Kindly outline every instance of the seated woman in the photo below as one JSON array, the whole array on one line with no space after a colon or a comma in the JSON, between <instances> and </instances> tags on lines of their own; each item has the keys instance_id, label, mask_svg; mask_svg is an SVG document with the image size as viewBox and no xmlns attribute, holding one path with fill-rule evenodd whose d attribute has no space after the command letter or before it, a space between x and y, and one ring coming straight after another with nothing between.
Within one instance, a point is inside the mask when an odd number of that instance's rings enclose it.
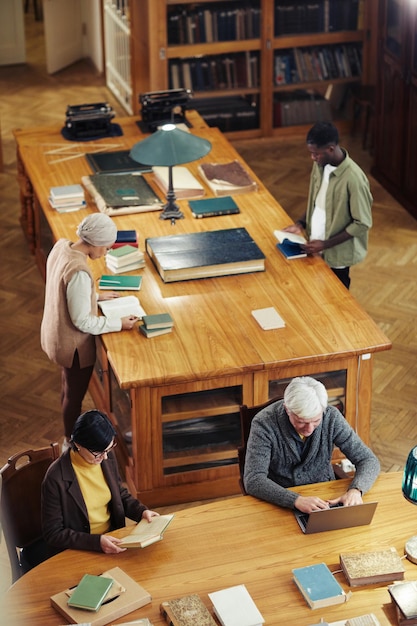
<instances>
[{"instance_id":1,"label":"seated woman","mask_svg":"<svg viewBox=\"0 0 417 626\"><path fill-rule=\"evenodd\" d=\"M380 465L376 456L362 441L337 408L328 405L327 391L322 383L310 377L297 377L290 382L284 392L284 398L262 409L253 419L248 440L244 474L244 483L247 493L279 506L297 509L307 513L341 503L348 506L362 503L362 494L371 488L379 473ZM357 469L347 490L335 499L328 501L318 496L303 496L299 486L333 480L335 476L331 461L334 447L338 447Z\"/></svg>"},{"instance_id":2,"label":"seated woman","mask_svg":"<svg viewBox=\"0 0 417 626\"><path fill-rule=\"evenodd\" d=\"M44 538L49 547L49 557L67 548L100 551L107 553L118 553L126 550L120 546L120 540L106 533L125 526L126 517L138 522L144 518L150 522L158 513L150 510L130 494L121 483L116 458L112 450L116 445L114 428L107 416L98 410L90 410L79 416L75 423L70 442L70 448L48 468L42 486L42 525Z\"/></svg>"}]
</instances>

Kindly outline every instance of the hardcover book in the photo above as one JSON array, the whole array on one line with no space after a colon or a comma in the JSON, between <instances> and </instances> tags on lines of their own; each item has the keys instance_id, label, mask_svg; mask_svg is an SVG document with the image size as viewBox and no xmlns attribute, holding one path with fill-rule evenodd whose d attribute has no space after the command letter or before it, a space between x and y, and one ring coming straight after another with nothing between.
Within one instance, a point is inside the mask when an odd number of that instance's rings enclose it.
<instances>
[{"instance_id":1,"label":"hardcover book","mask_svg":"<svg viewBox=\"0 0 417 626\"><path fill-rule=\"evenodd\" d=\"M118 150L120 151L115 151L96 153L86 153L85 157L92 169L94 173L106 173L151 172L152 168L151 166L142 164L137 162L130 157L130 150Z\"/></svg>"},{"instance_id":2,"label":"hardcover book","mask_svg":"<svg viewBox=\"0 0 417 626\"><path fill-rule=\"evenodd\" d=\"M82 183L91 196L99 211L111 215L120 215L157 210L162 210L162 202L146 180L141 175L131 174L93 174L95 175L82 177Z\"/></svg>"},{"instance_id":3,"label":"hardcover book","mask_svg":"<svg viewBox=\"0 0 417 626\"><path fill-rule=\"evenodd\" d=\"M102 275L99 281L98 286L100 290L123 291L127 290L134 291L139 291L141 287L142 280L142 276L138 275Z\"/></svg>"},{"instance_id":4,"label":"hardcover book","mask_svg":"<svg viewBox=\"0 0 417 626\"><path fill-rule=\"evenodd\" d=\"M173 327L174 323L173 319L169 313L159 313L157 314L147 315L142 318L142 320L147 329L158 329L162 328Z\"/></svg>"},{"instance_id":5,"label":"hardcover book","mask_svg":"<svg viewBox=\"0 0 417 626\"><path fill-rule=\"evenodd\" d=\"M387 582L404 579L405 568L399 555L394 546L386 549L374 551L353 553L340 553L340 563L346 578L350 586L358 586L377 583Z\"/></svg>"},{"instance_id":6,"label":"hardcover book","mask_svg":"<svg viewBox=\"0 0 417 626\"><path fill-rule=\"evenodd\" d=\"M241 193L245 193L257 190L257 183L251 177L239 161L235 160L227 163L202 163L198 168L202 177L212 190L217 196L230 195Z\"/></svg>"},{"instance_id":7,"label":"hardcover book","mask_svg":"<svg viewBox=\"0 0 417 626\"><path fill-rule=\"evenodd\" d=\"M170 600L161 603L160 608L160 612L170 626L217 626L209 611L197 594L192 594L183 597Z\"/></svg>"},{"instance_id":8,"label":"hardcover book","mask_svg":"<svg viewBox=\"0 0 417 626\"><path fill-rule=\"evenodd\" d=\"M238 274L265 270L265 256L244 227L223 230L207 231L177 235L171 235L146 239L145 244L147 252L154 263L163 281L167 283L176 281Z\"/></svg>"},{"instance_id":9,"label":"hardcover book","mask_svg":"<svg viewBox=\"0 0 417 626\"><path fill-rule=\"evenodd\" d=\"M392 601L395 603L402 614L407 620L417 620L417 581L409 581L405 582L400 582L389 586L388 588Z\"/></svg>"},{"instance_id":10,"label":"hardcover book","mask_svg":"<svg viewBox=\"0 0 417 626\"><path fill-rule=\"evenodd\" d=\"M208 594L213 604L214 611L222 626L261 626L265 621L248 591L244 584L224 589Z\"/></svg>"},{"instance_id":11,"label":"hardcover book","mask_svg":"<svg viewBox=\"0 0 417 626\"><path fill-rule=\"evenodd\" d=\"M308 604L313 609L321 608L346 602L349 598L351 594L346 594L343 589L325 563L321 563L314 565L298 568L292 570L294 581Z\"/></svg>"},{"instance_id":12,"label":"hardcover book","mask_svg":"<svg viewBox=\"0 0 417 626\"><path fill-rule=\"evenodd\" d=\"M100 576L85 574L82 578L74 591L68 599L68 606L91 611L97 611L101 605L105 597L109 591L113 583L111 579Z\"/></svg>"},{"instance_id":13,"label":"hardcover book","mask_svg":"<svg viewBox=\"0 0 417 626\"><path fill-rule=\"evenodd\" d=\"M153 517L150 523L146 519L142 519L138 524L136 524L130 534L124 537L121 541L120 546L128 548L138 547L142 548L146 547L158 541L162 540L163 534L175 515L173 514L168 514L155 517Z\"/></svg>"},{"instance_id":14,"label":"hardcover book","mask_svg":"<svg viewBox=\"0 0 417 626\"><path fill-rule=\"evenodd\" d=\"M144 325L139 325L139 330L146 338L150 338L166 334L172 332L173 327L171 326L162 328L150 329L148 328Z\"/></svg>"},{"instance_id":15,"label":"hardcover book","mask_svg":"<svg viewBox=\"0 0 417 626\"><path fill-rule=\"evenodd\" d=\"M275 244L276 246L284 256L288 259L292 259L303 258L307 256L307 253L305 252L300 244L295 242L288 239L284 239L282 243Z\"/></svg>"},{"instance_id":16,"label":"hardcover book","mask_svg":"<svg viewBox=\"0 0 417 626\"><path fill-rule=\"evenodd\" d=\"M221 196L223 197L209 198L198 200L190 200L189 204L193 217L198 218L218 216L240 213L240 210L233 198L230 196Z\"/></svg>"},{"instance_id":17,"label":"hardcover book","mask_svg":"<svg viewBox=\"0 0 417 626\"><path fill-rule=\"evenodd\" d=\"M180 166L175 166L172 168L173 184L174 193L177 199L196 197L200 197L204 195L205 191L203 186L186 167ZM169 168L161 166L154 166L153 170L157 184L166 195L168 190L169 174Z\"/></svg>"}]
</instances>

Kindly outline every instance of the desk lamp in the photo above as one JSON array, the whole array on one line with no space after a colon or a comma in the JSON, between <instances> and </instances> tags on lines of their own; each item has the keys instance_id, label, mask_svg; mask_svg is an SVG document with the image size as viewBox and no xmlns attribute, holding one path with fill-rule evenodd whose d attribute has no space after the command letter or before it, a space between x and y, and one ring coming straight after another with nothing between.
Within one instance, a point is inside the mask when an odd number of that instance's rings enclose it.
<instances>
[{"instance_id":1,"label":"desk lamp","mask_svg":"<svg viewBox=\"0 0 417 626\"><path fill-rule=\"evenodd\" d=\"M413 504L417 504L417 445L410 452L408 456L403 475L402 490L404 497ZM417 534L406 541L405 550L408 559L412 562L417 564Z\"/></svg>"},{"instance_id":2,"label":"desk lamp","mask_svg":"<svg viewBox=\"0 0 417 626\"><path fill-rule=\"evenodd\" d=\"M212 147L209 141L177 128L174 124L164 124L159 130L133 146L130 152L131 158L146 165L168 167L169 177L168 181L167 202L159 218L173 220L183 218L183 214L175 202L175 193L173 187L173 166L190 162L198 159L208 154Z\"/></svg>"}]
</instances>

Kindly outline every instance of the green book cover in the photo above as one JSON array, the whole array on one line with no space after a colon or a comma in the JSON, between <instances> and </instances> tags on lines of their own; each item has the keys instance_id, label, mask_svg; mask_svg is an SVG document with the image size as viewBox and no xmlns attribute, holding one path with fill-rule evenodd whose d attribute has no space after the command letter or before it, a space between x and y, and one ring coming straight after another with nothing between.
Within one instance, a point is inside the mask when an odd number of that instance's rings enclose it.
<instances>
[{"instance_id":1,"label":"green book cover","mask_svg":"<svg viewBox=\"0 0 417 626\"><path fill-rule=\"evenodd\" d=\"M210 198L198 200L192 200L188 202L193 216L197 218L217 216L240 213L239 207L231 196L221 196L223 197Z\"/></svg>"},{"instance_id":2,"label":"green book cover","mask_svg":"<svg viewBox=\"0 0 417 626\"><path fill-rule=\"evenodd\" d=\"M143 176L129 173L121 174L103 174L94 174L89 177L93 186L103 199L108 206L113 207L152 205L161 205L160 199Z\"/></svg>"},{"instance_id":3,"label":"green book cover","mask_svg":"<svg viewBox=\"0 0 417 626\"><path fill-rule=\"evenodd\" d=\"M98 610L111 587L113 583L111 579L95 575L85 574L70 597L68 601L69 606L92 611L96 611Z\"/></svg>"},{"instance_id":4,"label":"green book cover","mask_svg":"<svg viewBox=\"0 0 417 626\"><path fill-rule=\"evenodd\" d=\"M140 290L142 281L142 276L138 275L102 275L99 281L99 289L104 290Z\"/></svg>"},{"instance_id":5,"label":"green book cover","mask_svg":"<svg viewBox=\"0 0 417 626\"><path fill-rule=\"evenodd\" d=\"M139 330L145 337L150 338L165 334L172 332L172 326L167 327L163 328L159 328L151 329L148 328L143 324L139 326Z\"/></svg>"},{"instance_id":6,"label":"green book cover","mask_svg":"<svg viewBox=\"0 0 417 626\"><path fill-rule=\"evenodd\" d=\"M119 258L123 257L129 254L133 253L137 254L138 250L137 248L128 244L127 244L118 248L114 248L110 249L107 253L110 257Z\"/></svg>"},{"instance_id":7,"label":"green book cover","mask_svg":"<svg viewBox=\"0 0 417 626\"><path fill-rule=\"evenodd\" d=\"M160 314L144 315L142 319L147 329L156 329L161 328L172 327L174 323L172 318L169 313L158 313Z\"/></svg>"}]
</instances>

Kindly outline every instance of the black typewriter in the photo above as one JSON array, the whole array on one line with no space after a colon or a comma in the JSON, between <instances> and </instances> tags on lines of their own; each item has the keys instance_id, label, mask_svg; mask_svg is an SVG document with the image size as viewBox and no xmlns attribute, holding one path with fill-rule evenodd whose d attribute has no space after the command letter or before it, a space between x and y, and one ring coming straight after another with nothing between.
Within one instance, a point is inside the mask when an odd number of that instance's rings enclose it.
<instances>
[{"instance_id":1,"label":"black typewriter","mask_svg":"<svg viewBox=\"0 0 417 626\"><path fill-rule=\"evenodd\" d=\"M184 123L189 125L185 116L185 112L193 94L189 89L182 88L180 89L164 90L144 93L139 95L139 100L141 107L141 113L142 123L145 124L150 132L154 132L160 126L166 123Z\"/></svg>"},{"instance_id":2,"label":"black typewriter","mask_svg":"<svg viewBox=\"0 0 417 626\"><path fill-rule=\"evenodd\" d=\"M111 106L106 103L91 103L93 104L67 105L65 127L70 136L75 139L81 139L89 137L93 138L107 136L111 134L111 120L114 118L115 114Z\"/></svg>"}]
</instances>

